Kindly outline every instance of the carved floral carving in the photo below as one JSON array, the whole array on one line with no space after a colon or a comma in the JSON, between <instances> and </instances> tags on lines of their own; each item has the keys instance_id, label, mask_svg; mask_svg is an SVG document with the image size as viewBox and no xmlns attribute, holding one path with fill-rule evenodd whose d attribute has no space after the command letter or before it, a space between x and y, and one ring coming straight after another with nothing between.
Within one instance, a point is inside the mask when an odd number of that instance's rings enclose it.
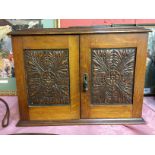
<instances>
[{"instance_id":1,"label":"carved floral carving","mask_svg":"<svg viewBox=\"0 0 155 155\"><path fill-rule=\"evenodd\" d=\"M65 104L69 104L69 58L68 49L64 49L56 50L50 49L52 50L25 50L24 52L25 64L25 70L26 74L27 84L28 97L29 105L55 105L60 104L64 105Z\"/></svg>"},{"instance_id":2,"label":"carved floral carving","mask_svg":"<svg viewBox=\"0 0 155 155\"><path fill-rule=\"evenodd\" d=\"M136 49L134 48L111 48L107 49L92 49L92 100L92 104L123 104L132 103L133 97L133 91L134 75L135 57Z\"/></svg>"}]
</instances>

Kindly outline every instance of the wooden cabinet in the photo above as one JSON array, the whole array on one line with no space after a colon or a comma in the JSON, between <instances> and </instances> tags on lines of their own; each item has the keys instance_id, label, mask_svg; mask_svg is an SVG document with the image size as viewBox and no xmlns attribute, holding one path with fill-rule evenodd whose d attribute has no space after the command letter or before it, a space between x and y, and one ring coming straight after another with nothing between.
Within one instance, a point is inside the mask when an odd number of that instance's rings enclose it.
<instances>
[{"instance_id":1,"label":"wooden cabinet","mask_svg":"<svg viewBox=\"0 0 155 155\"><path fill-rule=\"evenodd\" d=\"M143 95L145 68L147 45L147 39L149 30L142 28L73 28L68 28L64 29L27 30L12 32L12 39L15 64L15 70L18 93L19 108L20 114L20 120L18 125L23 126L48 125L87 124L138 124L144 122L141 116L142 111Z\"/></svg>"}]
</instances>

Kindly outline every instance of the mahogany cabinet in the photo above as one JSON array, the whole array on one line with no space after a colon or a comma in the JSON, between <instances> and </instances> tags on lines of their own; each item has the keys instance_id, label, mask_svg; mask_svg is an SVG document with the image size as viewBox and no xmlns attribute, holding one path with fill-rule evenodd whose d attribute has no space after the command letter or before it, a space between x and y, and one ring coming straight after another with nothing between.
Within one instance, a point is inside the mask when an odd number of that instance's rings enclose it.
<instances>
[{"instance_id":1,"label":"mahogany cabinet","mask_svg":"<svg viewBox=\"0 0 155 155\"><path fill-rule=\"evenodd\" d=\"M15 70L20 116L19 126L52 125L67 125L90 124L139 124L144 122L141 116L142 112L144 81L146 57L147 53L147 41L148 33L150 30L138 27L134 28L85 28L44 29L36 30L33 29L11 32L15 64Z\"/></svg>"}]
</instances>

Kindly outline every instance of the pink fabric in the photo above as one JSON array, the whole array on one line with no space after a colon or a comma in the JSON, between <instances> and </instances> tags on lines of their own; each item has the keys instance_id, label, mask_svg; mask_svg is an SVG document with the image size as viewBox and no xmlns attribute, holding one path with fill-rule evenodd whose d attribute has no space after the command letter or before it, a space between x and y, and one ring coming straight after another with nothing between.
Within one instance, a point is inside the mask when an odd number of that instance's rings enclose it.
<instances>
[{"instance_id":1,"label":"pink fabric","mask_svg":"<svg viewBox=\"0 0 155 155\"><path fill-rule=\"evenodd\" d=\"M150 97L146 97L144 98L143 111L143 118L145 119L146 123L147 124L141 125L94 125L66 126L53 126L33 127L16 127L16 123L17 123L19 119L18 104L18 100L16 96L11 96L13 97L4 96L6 97L1 97L8 102L10 109L11 114L10 119L10 123L8 127L4 128L3 129L0 124L0 128L0 134L6 134L25 133L50 133L64 135L148 135L155 134L155 98ZM0 118L2 118L2 112L4 115L4 108L1 104L0 109Z\"/></svg>"}]
</instances>

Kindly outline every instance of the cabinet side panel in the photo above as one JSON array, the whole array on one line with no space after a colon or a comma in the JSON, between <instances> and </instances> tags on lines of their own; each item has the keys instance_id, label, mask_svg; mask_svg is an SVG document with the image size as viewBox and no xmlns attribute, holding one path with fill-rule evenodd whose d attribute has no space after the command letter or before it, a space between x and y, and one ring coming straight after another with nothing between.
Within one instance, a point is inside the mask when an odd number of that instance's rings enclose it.
<instances>
[{"instance_id":1,"label":"cabinet side panel","mask_svg":"<svg viewBox=\"0 0 155 155\"><path fill-rule=\"evenodd\" d=\"M23 48L22 37L12 37L12 41L14 57L15 69L15 73L17 88L18 100L20 115L20 119L23 120L28 120L29 118L29 113L27 104L26 87L25 79L24 68L23 52Z\"/></svg>"},{"instance_id":2,"label":"cabinet side panel","mask_svg":"<svg viewBox=\"0 0 155 155\"><path fill-rule=\"evenodd\" d=\"M137 51L136 60L135 75L134 88L133 105L133 117L137 117L135 118L141 117L142 111L142 106L144 94L144 85L145 75L146 65L147 49L147 41L148 35L147 33L143 33L138 35L137 44Z\"/></svg>"}]
</instances>

